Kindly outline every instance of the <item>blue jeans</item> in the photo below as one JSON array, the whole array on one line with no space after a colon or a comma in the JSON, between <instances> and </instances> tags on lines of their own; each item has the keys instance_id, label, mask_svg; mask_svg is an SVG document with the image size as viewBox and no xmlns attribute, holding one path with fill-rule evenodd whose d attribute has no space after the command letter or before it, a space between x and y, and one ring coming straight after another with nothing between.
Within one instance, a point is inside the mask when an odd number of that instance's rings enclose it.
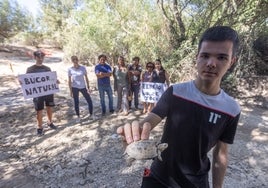
<instances>
[{"instance_id":1,"label":"blue jeans","mask_svg":"<svg viewBox=\"0 0 268 188\"><path fill-rule=\"evenodd\" d=\"M100 99L102 111L103 114L106 113L105 97L105 92L107 93L109 102L109 108L110 112L114 111L113 104L113 95L111 85L98 85L98 87Z\"/></svg>"},{"instance_id":2,"label":"blue jeans","mask_svg":"<svg viewBox=\"0 0 268 188\"><path fill-rule=\"evenodd\" d=\"M138 108L139 102L138 96L139 97L140 84L131 84L130 89L131 93L132 91L132 96L134 93L134 102L135 108ZM131 108L131 102L133 101L129 101L129 108Z\"/></svg>"},{"instance_id":3,"label":"blue jeans","mask_svg":"<svg viewBox=\"0 0 268 188\"><path fill-rule=\"evenodd\" d=\"M90 114L94 113L93 112L93 107L91 98L86 88L81 89L72 87L73 96L74 102L75 111L77 116L81 115L80 114L79 109L79 93L80 91L86 100L88 104L88 109Z\"/></svg>"}]
</instances>

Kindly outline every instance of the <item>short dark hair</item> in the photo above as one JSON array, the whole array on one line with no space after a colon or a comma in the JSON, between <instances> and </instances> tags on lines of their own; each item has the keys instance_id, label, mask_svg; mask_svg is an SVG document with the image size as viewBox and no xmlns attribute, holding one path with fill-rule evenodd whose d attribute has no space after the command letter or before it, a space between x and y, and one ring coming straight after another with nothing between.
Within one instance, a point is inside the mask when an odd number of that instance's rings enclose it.
<instances>
[{"instance_id":1,"label":"short dark hair","mask_svg":"<svg viewBox=\"0 0 268 188\"><path fill-rule=\"evenodd\" d=\"M146 64L146 68L151 67L154 69L155 68L155 64L152 62L147 62Z\"/></svg>"},{"instance_id":2,"label":"short dark hair","mask_svg":"<svg viewBox=\"0 0 268 188\"><path fill-rule=\"evenodd\" d=\"M203 34L199 42L198 49L198 53L199 53L201 46L204 41L224 41L228 40L232 42L233 42L233 54L231 55L235 56L238 50L239 46L239 39L238 34L235 30L228 26L213 26L215 27L208 28Z\"/></svg>"},{"instance_id":3,"label":"short dark hair","mask_svg":"<svg viewBox=\"0 0 268 188\"><path fill-rule=\"evenodd\" d=\"M137 57L133 57L132 61L137 61L135 60L140 61L140 58L136 56Z\"/></svg>"},{"instance_id":4,"label":"short dark hair","mask_svg":"<svg viewBox=\"0 0 268 188\"><path fill-rule=\"evenodd\" d=\"M159 58L154 61L157 62L155 61L159 62L161 65L162 63L161 62L161 58L160 60Z\"/></svg>"},{"instance_id":5,"label":"short dark hair","mask_svg":"<svg viewBox=\"0 0 268 188\"><path fill-rule=\"evenodd\" d=\"M71 60L76 59L78 60L78 57L76 55L72 55L74 56L71 56Z\"/></svg>"},{"instance_id":6,"label":"short dark hair","mask_svg":"<svg viewBox=\"0 0 268 188\"><path fill-rule=\"evenodd\" d=\"M40 57L45 56L45 53L43 51L39 50L36 51L32 54L36 57Z\"/></svg>"},{"instance_id":7,"label":"short dark hair","mask_svg":"<svg viewBox=\"0 0 268 188\"><path fill-rule=\"evenodd\" d=\"M107 58L107 56L103 54L102 54L98 56L98 60L100 60L103 56L106 60Z\"/></svg>"},{"instance_id":8,"label":"short dark hair","mask_svg":"<svg viewBox=\"0 0 268 188\"><path fill-rule=\"evenodd\" d=\"M122 56L119 56L118 59L122 59L124 60L126 59Z\"/></svg>"}]
</instances>

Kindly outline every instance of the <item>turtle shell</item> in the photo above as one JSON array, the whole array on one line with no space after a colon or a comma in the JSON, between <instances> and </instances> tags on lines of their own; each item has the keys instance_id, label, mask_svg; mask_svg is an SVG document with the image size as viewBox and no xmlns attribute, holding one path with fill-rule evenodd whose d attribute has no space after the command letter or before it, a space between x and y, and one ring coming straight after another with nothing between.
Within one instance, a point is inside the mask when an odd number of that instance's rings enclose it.
<instances>
[{"instance_id":1,"label":"turtle shell","mask_svg":"<svg viewBox=\"0 0 268 188\"><path fill-rule=\"evenodd\" d=\"M138 160L151 159L158 157L161 161L161 152L167 148L167 143L163 143L159 144L155 141L151 140L139 140L141 141L136 141L128 145L125 152L129 157L130 158Z\"/></svg>"}]
</instances>

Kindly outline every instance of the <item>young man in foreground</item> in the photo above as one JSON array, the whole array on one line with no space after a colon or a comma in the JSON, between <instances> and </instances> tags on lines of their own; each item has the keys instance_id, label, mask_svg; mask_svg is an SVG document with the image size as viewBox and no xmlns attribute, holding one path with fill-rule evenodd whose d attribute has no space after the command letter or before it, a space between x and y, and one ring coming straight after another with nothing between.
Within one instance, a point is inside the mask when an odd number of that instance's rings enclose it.
<instances>
[{"instance_id":1,"label":"young man in foreground","mask_svg":"<svg viewBox=\"0 0 268 188\"><path fill-rule=\"evenodd\" d=\"M168 187L197 188L209 188L208 175L211 165L207 153L214 147L213 151L212 172L213 188L220 188L222 187L228 161L228 145L233 143L240 114L240 107L235 101L220 88L221 81L224 75L236 61L236 54L239 44L238 33L230 27L222 26L216 26L205 31L200 40L196 58L198 75L195 80L183 83L173 85L167 89L160 99L156 106L146 118L140 122L135 121L118 128L117 132L123 136L128 144L141 139L149 139L150 132L162 119L166 118L164 130L162 137L161 142L168 143L168 148L162 154L163 161L161 162L156 158L152 164L151 169L146 171L142 184L142 188L161 188Z\"/></svg>"}]
</instances>

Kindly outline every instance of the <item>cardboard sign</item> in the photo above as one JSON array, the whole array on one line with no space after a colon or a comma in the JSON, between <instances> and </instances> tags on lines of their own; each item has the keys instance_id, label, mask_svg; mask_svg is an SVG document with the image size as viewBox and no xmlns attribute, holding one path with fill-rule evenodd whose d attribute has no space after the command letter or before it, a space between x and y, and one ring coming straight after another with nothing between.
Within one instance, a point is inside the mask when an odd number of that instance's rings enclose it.
<instances>
[{"instance_id":1,"label":"cardboard sign","mask_svg":"<svg viewBox=\"0 0 268 188\"><path fill-rule=\"evenodd\" d=\"M140 97L142 102L146 102L153 103L157 102L160 98L162 94L163 94L167 87L166 84L160 83L145 82L141 82L140 87Z\"/></svg>"},{"instance_id":2,"label":"cardboard sign","mask_svg":"<svg viewBox=\"0 0 268 188\"><path fill-rule=\"evenodd\" d=\"M51 72L48 72L34 73L18 75L18 78L21 84L22 89L24 98L26 99L31 98L43 96L53 94L60 91L59 90L59 89L57 81L57 76L55 71Z\"/></svg>"}]
</instances>

